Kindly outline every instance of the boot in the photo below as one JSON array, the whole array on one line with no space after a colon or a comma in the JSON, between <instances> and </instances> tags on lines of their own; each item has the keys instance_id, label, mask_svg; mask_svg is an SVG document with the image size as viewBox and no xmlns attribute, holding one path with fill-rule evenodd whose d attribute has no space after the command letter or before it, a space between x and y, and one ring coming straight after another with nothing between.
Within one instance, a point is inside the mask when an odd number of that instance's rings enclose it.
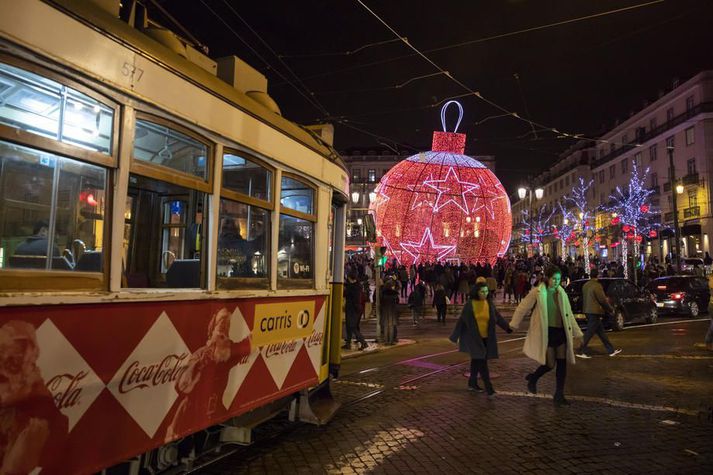
<instances>
[{"instance_id":1,"label":"boot","mask_svg":"<svg viewBox=\"0 0 713 475\"><path fill-rule=\"evenodd\" d=\"M537 394L537 389L536 385L539 378L543 375L551 370L547 365L541 365L532 373L528 374L525 378L527 381L527 388L529 393L533 394Z\"/></svg>"},{"instance_id":2,"label":"boot","mask_svg":"<svg viewBox=\"0 0 713 475\"><path fill-rule=\"evenodd\" d=\"M364 349L368 348L368 345L366 341L361 341L358 350L361 351L366 350Z\"/></svg>"},{"instance_id":3,"label":"boot","mask_svg":"<svg viewBox=\"0 0 713 475\"><path fill-rule=\"evenodd\" d=\"M346 350L351 350L351 343L346 343L340 348Z\"/></svg>"},{"instance_id":4,"label":"boot","mask_svg":"<svg viewBox=\"0 0 713 475\"><path fill-rule=\"evenodd\" d=\"M566 359L557 359L556 376L556 389L553 400L554 404L559 407L564 406L570 405L570 402L565 399L564 394L564 389L567 369L566 364Z\"/></svg>"}]
</instances>

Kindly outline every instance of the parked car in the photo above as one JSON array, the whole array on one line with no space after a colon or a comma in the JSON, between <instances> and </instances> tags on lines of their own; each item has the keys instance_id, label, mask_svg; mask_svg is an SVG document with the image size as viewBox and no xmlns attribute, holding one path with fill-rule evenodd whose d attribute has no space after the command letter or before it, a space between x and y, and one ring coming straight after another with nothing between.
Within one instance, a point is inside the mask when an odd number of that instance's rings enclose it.
<instances>
[{"instance_id":1,"label":"parked car","mask_svg":"<svg viewBox=\"0 0 713 475\"><path fill-rule=\"evenodd\" d=\"M661 277L653 280L649 285L649 290L655 294L657 307L660 313L679 314L689 315L691 318L696 317L701 313L707 311L707 307L710 296L707 278L689 275L677 275Z\"/></svg>"},{"instance_id":2,"label":"parked car","mask_svg":"<svg viewBox=\"0 0 713 475\"><path fill-rule=\"evenodd\" d=\"M704 263L704 260L700 258L681 258L681 271L688 273L693 273L695 265L697 266L705 271L706 274L709 273L710 269L707 269Z\"/></svg>"},{"instance_id":3,"label":"parked car","mask_svg":"<svg viewBox=\"0 0 713 475\"><path fill-rule=\"evenodd\" d=\"M653 294L647 289L638 287L628 280L623 278L600 278L599 280L615 312L611 317L604 320L605 326L617 331L623 330L625 324L636 321L644 321L648 323L655 323L658 317L658 313ZM574 315L580 325L586 324L587 318L582 312L582 287L589 280L583 279L574 281L566 288Z\"/></svg>"}]
</instances>

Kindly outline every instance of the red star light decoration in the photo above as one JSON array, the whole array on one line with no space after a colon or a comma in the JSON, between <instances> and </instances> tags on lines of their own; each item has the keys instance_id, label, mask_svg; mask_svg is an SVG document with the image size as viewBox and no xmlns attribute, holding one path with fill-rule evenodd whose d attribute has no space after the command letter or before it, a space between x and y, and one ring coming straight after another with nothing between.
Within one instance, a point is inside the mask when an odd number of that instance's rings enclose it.
<instances>
[{"instance_id":1,"label":"red star light decoration","mask_svg":"<svg viewBox=\"0 0 713 475\"><path fill-rule=\"evenodd\" d=\"M376 190L378 196L370 205L370 212L375 217L378 244L387 247L387 255L405 265L416 263L442 261L476 263L492 263L506 252L510 241L512 221L509 198L496 175L479 161L464 154L465 134L435 131L431 151L419 153L403 160L385 174ZM450 104L456 104L462 113L461 105L452 100L442 108L442 120L445 130L445 111Z\"/></svg>"}]
</instances>

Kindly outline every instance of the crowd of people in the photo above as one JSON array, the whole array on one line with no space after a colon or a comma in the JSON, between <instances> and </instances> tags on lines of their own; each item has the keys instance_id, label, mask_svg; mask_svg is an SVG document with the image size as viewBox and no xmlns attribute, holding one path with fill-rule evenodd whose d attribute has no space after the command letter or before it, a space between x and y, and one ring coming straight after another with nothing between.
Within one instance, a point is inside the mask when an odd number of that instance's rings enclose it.
<instances>
[{"instance_id":1,"label":"crowd of people","mask_svg":"<svg viewBox=\"0 0 713 475\"><path fill-rule=\"evenodd\" d=\"M428 305L434 309L439 324L445 325L448 306L452 304L465 304L471 296L471 290L479 283L486 283L491 300L497 298L503 303L519 304L531 290L546 280L545 271L549 266L555 266L559 269L562 287L566 287L572 281L586 278L595 273L600 277L624 277L624 266L618 261L610 262L593 255L589 257L589 273L585 272L585 261L583 256L563 259L559 257L510 255L497 259L495 265L477 263L473 264L441 262L425 262L409 266L400 265L394 258L382 271L382 281L380 300L380 311L382 336L386 344L394 344L397 339L398 312L396 306L400 303L409 306L414 327L420 325ZM345 334L357 335L359 323L362 317L376 314L375 308L374 261L365 254L356 254L349 257L345 264L346 275L351 276L361 289L358 295L352 290L353 309L349 315L359 315L350 319L352 323ZM644 286L657 277L677 274L669 257L662 262L652 256L640 267L636 268L638 284ZM704 267L695 266L690 273L705 276ZM707 253L704 260L707 269L713 263L713 259ZM633 278L633 266L629 262L629 279ZM706 345L711 346L708 340L712 338L706 337ZM344 347L350 347L350 338ZM583 350L580 355L587 355Z\"/></svg>"}]
</instances>

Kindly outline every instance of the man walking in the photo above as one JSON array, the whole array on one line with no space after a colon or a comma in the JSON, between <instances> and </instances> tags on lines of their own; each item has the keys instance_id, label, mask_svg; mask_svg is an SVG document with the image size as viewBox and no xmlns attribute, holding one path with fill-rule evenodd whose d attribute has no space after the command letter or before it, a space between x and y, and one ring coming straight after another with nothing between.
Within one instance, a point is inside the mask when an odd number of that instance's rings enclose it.
<instances>
[{"instance_id":1,"label":"man walking","mask_svg":"<svg viewBox=\"0 0 713 475\"><path fill-rule=\"evenodd\" d=\"M586 332L583 338L582 344L576 356L580 358L588 359L592 357L586 353L588 343L595 333L598 335L610 356L614 356L620 353L622 349L615 349L607 337L604 331L602 320L606 312L613 314L614 310L608 301L601 284L598 280L598 269L594 268L590 272L591 279L582 287L582 297L583 301L582 308L583 313L587 316L588 323Z\"/></svg>"}]
</instances>

